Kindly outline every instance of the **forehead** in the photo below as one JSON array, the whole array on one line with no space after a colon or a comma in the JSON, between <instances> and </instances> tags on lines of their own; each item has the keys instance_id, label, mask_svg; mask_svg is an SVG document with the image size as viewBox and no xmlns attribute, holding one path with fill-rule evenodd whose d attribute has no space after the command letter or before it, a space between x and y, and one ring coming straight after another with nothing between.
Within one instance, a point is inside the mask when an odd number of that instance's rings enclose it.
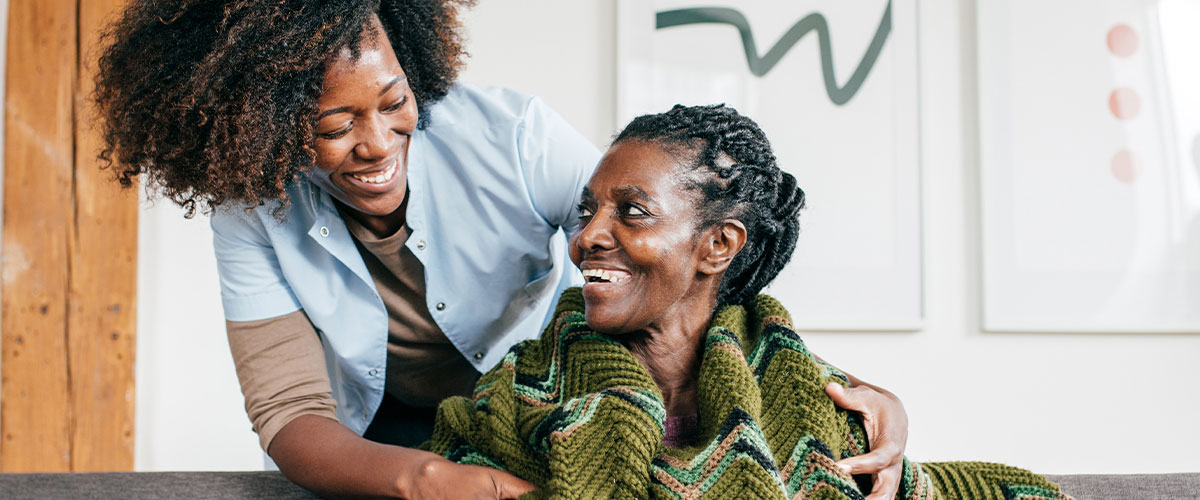
<instances>
[{"instance_id":1,"label":"forehead","mask_svg":"<svg viewBox=\"0 0 1200 500\"><path fill-rule=\"evenodd\" d=\"M366 90L386 84L395 77L405 75L389 42L381 29L376 34L364 33L357 58L348 47L344 47L330 62L325 71L323 88L325 92L336 92Z\"/></svg>"},{"instance_id":2,"label":"forehead","mask_svg":"<svg viewBox=\"0 0 1200 500\"><path fill-rule=\"evenodd\" d=\"M658 145L643 141L631 140L616 144L606 152L588 184L588 189L592 195L598 198L631 191L624 188L635 187L661 202L671 198L691 198L683 187L681 172L686 167L683 159Z\"/></svg>"}]
</instances>

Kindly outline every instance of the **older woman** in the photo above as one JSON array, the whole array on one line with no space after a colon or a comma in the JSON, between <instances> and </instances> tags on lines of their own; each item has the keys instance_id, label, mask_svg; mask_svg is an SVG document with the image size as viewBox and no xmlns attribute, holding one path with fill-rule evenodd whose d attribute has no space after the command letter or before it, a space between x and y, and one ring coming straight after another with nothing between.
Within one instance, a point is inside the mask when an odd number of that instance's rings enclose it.
<instances>
[{"instance_id":1,"label":"older woman","mask_svg":"<svg viewBox=\"0 0 1200 500\"><path fill-rule=\"evenodd\" d=\"M638 117L621 132L582 192L581 227L571 240L570 254L588 282L562 295L552 324L538 340L519 344L477 384L474 401L456 397L442 404L431 448L455 461L505 469L542 487L540 495L552 498L862 498L865 486L835 464L835 460L864 453L868 446L860 415L838 409L823 390L827 383L846 384L844 374L813 357L792 329L788 313L777 301L759 293L781 270L793 253L804 196L792 176L781 171L761 130L750 120L723 106L676 107L667 113ZM1027 471L994 464L972 463L915 464L905 461L898 498L969 498L973 500L1065 498L1052 483Z\"/></svg>"}]
</instances>

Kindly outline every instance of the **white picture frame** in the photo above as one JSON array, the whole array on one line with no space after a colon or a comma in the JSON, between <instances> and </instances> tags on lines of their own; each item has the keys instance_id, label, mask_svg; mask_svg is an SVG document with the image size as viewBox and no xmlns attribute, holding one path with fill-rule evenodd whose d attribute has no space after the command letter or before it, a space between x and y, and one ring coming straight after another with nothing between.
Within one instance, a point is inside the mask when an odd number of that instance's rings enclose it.
<instances>
[{"instance_id":1,"label":"white picture frame","mask_svg":"<svg viewBox=\"0 0 1200 500\"><path fill-rule=\"evenodd\" d=\"M617 122L619 128L639 114L665 111L673 104L727 103L758 122L772 141L781 168L795 175L807 194L808 206L801 213L801 235L792 261L766 291L789 307L797 329L811 331L911 331L921 329L924 321L921 252L916 0L870 0L849 3L836 0L808 0L788 2L746 1L620 0L617 11Z\"/></svg>"},{"instance_id":2,"label":"white picture frame","mask_svg":"<svg viewBox=\"0 0 1200 500\"><path fill-rule=\"evenodd\" d=\"M983 328L988 331L1041 332L1200 333L1200 66L1195 64L1195 48L1199 46L1200 3L1190 0L1127 0L1095 1L977 0L978 22Z\"/></svg>"}]
</instances>

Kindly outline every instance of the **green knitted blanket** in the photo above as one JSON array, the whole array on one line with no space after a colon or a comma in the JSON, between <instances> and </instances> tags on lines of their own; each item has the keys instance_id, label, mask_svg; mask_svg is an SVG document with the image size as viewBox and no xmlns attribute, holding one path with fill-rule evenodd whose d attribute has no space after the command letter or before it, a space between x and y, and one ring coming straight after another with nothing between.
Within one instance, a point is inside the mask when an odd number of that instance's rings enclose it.
<instances>
[{"instance_id":1,"label":"green knitted blanket","mask_svg":"<svg viewBox=\"0 0 1200 500\"><path fill-rule=\"evenodd\" d=\"M649 374L623 345L612 337L590 331L585 322L580 289L570 289L561 297L553 322L538 339L516 345L497 366L479 380L473 400L457 397L441 403L430 449L454 461L503 469L536 484L541 489L528 498L716 498L861 499L870 488L835 467L835 460L867 452L867 437L858 414L837 408L823 390L829 381L847 384L844 374L814 358L791 327L789 313L775 300L762 294L746 305L721 308L706 335L699 381L699 444L680 450L662 445L665 411L660 392ZM919 464L905 460L899 499L1066 499L1056 485L1031 472L1001 465L975 462Z\"/></svg>"}]
</instances>

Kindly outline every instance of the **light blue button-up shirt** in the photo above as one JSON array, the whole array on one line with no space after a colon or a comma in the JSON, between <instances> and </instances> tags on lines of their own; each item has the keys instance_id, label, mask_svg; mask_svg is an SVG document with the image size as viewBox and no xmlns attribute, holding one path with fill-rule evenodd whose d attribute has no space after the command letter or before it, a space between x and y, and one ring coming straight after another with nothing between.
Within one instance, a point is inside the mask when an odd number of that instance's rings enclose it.
<instances>
[{"instance_id":1,"label":"light blue button-up shirt","mask_svg":"<svg viewBox=\"0 0 1200 500\"><path fill-rule=\"evenodd\" d=\"M496 364L512 344L537 336L549 318L560 291L583 282L567 255L563 233L576 229L578 197L600 157L595 147L541 100L506 89L459 84L430 109L429 126L413 133L407 155L408 206L405 220L412 233L405 244L425 266L427 309L454 346L481 372ZM248 212L240 208L221 209L211 217L225 316L230 321L262 320L303 309L320 334L340 422L363 434L383 399L389 317L365 264L329 195L304 179L289 186L290 203L281 222L273 216L271 203Z\"/></svg>"}]
</instances>

